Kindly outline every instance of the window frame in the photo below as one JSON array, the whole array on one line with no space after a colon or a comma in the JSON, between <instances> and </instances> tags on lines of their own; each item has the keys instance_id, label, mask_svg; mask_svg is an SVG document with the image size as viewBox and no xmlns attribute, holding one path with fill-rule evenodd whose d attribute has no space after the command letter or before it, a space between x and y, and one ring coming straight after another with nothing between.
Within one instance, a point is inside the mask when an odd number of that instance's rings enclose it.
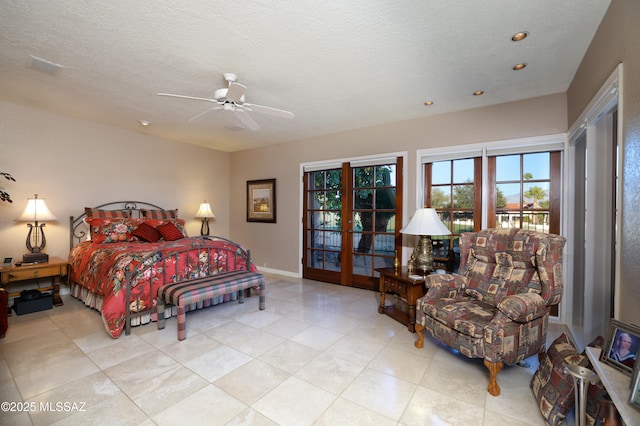
<instances>
[{"instance_id":1,"label":"window frame","mask_svg":"<svg viewBox=\"0 0 640 426\"><path fill-rule=\"evenodd\" d=\"M427 205L426 163L448 160L460 159L479 156L482 158L482 185L480 229L489 228L488 212L489 202L489 174L488 157L507 154L519 154L550 151L560 151L560 156L552 166L558 166L559 173L553 177L560 186L557 195L552 202L550 195L550 201L558 215L557 234L563 234L564 219L563 196L565 192L563 185L563 171L567 147L567 139L565 133L532 137L463 145L451 147L421 149L417 151L418 175L416 208L421 208ZM476 204L480 200L475 199Z\"/></svg>"}]
</instances>

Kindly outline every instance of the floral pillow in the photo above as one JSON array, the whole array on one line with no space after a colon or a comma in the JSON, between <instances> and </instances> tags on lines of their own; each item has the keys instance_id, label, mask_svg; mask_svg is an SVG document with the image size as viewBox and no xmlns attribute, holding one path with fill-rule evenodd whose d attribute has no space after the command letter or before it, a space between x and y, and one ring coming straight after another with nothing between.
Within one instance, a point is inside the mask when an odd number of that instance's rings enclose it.
<instances>
[{"instance_id":1,"label":"floral pillow","mask_svg":"<svg viewBox=\"0 0 640 426\"><path fill-rule=\"evenodd\" d=\"M137 241L136 240L133 234L135 229L142 223L143 219L125 218L88 218L86 221L90 228L91 240L95 243L106 243L129 242Z\"/></svg>"}]
</instances>

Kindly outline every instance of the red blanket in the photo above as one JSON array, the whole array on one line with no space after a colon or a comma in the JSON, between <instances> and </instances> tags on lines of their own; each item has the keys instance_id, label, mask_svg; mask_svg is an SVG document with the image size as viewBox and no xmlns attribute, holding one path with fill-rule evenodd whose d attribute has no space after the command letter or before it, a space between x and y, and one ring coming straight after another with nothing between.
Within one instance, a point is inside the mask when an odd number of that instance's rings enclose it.
<instances>
[{"instance_id":1,"label":"red blanket","mask_svg":"<svg viewBox=\"0 0 640 426\"><path fill-rule=\"evenodd\" d=\"M118 338L124 328L126 312L125 303L129 303L132 311L144 311L156 306L157 289L165 283L246 268L245 260L228 254L241 250L238 246L224 239L215 239L186 238L175 241L151 243L135 242L97 244L89 241L80 243L73 248L69 256L71 282L75 284L72 294L76 297L86 296L87 291L91 293L91 304L83 297L86 303L100 311L107 329L113 338ZM125 302L126 270L137 267L145 258L154 265L143 276L139 277L131 290L131 299ZM167 254L189 249L188 255L179 258L166 256ZM207 254L206 247L223 247L232 251L211 251ZM257 272L257 268L252 263L251 270ZM152 258L146 257L153 254Z\"/></svg>"}]
</instances>

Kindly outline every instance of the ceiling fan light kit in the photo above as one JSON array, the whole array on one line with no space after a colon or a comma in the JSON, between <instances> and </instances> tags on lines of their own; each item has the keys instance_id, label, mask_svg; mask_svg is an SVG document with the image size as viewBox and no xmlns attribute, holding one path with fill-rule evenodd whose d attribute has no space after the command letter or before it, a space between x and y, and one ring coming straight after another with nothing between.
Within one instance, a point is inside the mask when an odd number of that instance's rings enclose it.
<instances>
[{"instance_id":1,"label":"ceiling fan light kit","mask_svg":"<svg viewBox=\"0 0 640 426\"><path fill-rule=\"evenodd\" d=\"M237 76L232 73L224 73L223 75L228 84L228 88L220 88L214 91L214 99L167 93L156 93L160 96L174 97L178 98L211 102L218 104L218 106L202 112L188 120L190 122L198 118L211 111L222 110L232 112L245 128L256 131L260 129L259 124L246 112L248 111L260 113L277 117L289 119L295 118L292 112L261 105L246 103L245 98L246 86L236 83Z\"/></svg>"}]
</instances>

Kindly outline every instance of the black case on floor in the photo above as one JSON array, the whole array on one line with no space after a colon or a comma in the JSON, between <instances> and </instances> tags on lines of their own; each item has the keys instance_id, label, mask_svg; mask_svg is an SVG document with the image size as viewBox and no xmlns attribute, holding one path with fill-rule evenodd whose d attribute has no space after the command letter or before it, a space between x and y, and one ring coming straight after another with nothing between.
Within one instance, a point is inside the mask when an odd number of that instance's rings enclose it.
<instances>
[{"instance_id":1,"label":"black case on floor","mask_svg":"<svg viewBox=\"0 0 640 426\"><path fill-rule=\"evenodd\" d=\"M17 315L21 315L45 310L52 309L53 305L53 295L50 293L41 293L35 289L40 294L34 298L34 294L30 294L15 298L13 308Z\"/></svg>"}]
</instances>

